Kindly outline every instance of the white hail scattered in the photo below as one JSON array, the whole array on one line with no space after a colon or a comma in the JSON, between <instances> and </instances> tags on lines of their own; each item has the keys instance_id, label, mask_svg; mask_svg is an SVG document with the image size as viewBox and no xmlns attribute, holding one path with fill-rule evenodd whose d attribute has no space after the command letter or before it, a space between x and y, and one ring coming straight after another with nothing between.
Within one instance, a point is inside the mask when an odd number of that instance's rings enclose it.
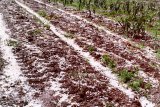
<instances>
[{"instance_id":1,"label":"white hail scattered","mask_svg":"<svg viewBox=\"0 0 160 107\"><path fill-rule=\"evenodd\" d=\"M43 23L49 25L51 30L60 38L64 41L70 46L74 48L74 50L75 50L82 56L86 59L87 59L91 66L95 68L95 69L99 71L107 77L108 77L109 80L111 85L117 88L127 95L130 97L128 98L134 98L135 94L135 93L130 90L132 89L126 89L121 85L120 84L116 76L113 74L112 73L110 69L105 67L102 65L91 56L90 55L88 52L83 52L83 49L79 47L76 43L73 42L75 41L68 38L66 38L61 32L63 31L58 31L55 26L54 26L47 20L39 15L27 6L21 3L16 0L15 0L17 3L18 4L32 14L42 21ZM140 101L142 106L145 107L152 107L156 104L154 104L146 99L145 97L140 97ZM100 27L95 24L91 22L89 22L85 19L82 20L86 20L88 23L92 23L95 26L104 30L109 34L113 34L111 32L107 31L102 27ZM82 19L82 18L76 15L72 15L71 13L72 16L77 17ZM43 3L37 0L34 0L41 3ZM45 4L48 6L51 6L47 4ZM151 106L146 106L146 105L150 105Z\"/></svg>"},{"instance_id":2,"label":"white hail scattered","mask_svg":"<svg viewBox=\"0 0 160 107\"><path fill-rule=\"evenodd\" d=\"M16 98L17 93L15 88L11 86L17 82L21 82L20 83L16 88L22 87L25 90L23 91L28 91L30 92L26 93L28 94L22 97L25 98L27 100L32 101L29 104L33 106L34 104L35 106L35 102L31 97L35 91L35 90L28 86L26 82L26 78L24 77L23 77L22 73L21 68L18 64L16 60L16 56L12 53L12 47L8 46L8 42L10 39L10 37L8 33L11 33L8 31L10 30L6 28L6 25L3 19L3 16L0 12L0 40L1 38L0 42L0 46L2 54L2 58L7 62L7 64L3 70L4 74L3 75L8 78L4 78L4 80L1 80L0 84L1 86L1 91L5 92L2 94L7 96L10 95L11 95ZM31 91L29 90L33 90ZM10 88L7 88L8 87ZM40 106L40 103L39 104Z\"/></svg>"}]
</instances>

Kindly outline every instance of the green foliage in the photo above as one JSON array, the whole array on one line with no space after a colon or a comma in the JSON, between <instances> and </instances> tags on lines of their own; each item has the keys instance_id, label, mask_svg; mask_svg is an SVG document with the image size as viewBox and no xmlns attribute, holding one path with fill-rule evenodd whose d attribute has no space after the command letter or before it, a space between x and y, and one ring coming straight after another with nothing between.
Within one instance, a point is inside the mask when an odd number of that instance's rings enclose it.
<instances>
[{"instance_id":1,"label":"green foliage","mask_svg":"<svg viewBox=\"0 0 160 107\"><path fill-rule=\"evenodd\" d=\"M156 52L156 56L160 59L160 50L159 48Z\"/></svg>"},{"instance_id":2,"label":"green foliage","mask_svg":"<svg viewBox=\"0 0 160 107\"><path fill-rule=\"evenodd\" d=\"M7 45L10 46L17 47L19 43L17 41L13 40L11 40L11 39L7 41Z\"/></svg>"},{"instance_id":3,"label":"green foliage","mask_svg":"<svg viewBox=\"0 0 160 107\"><path fill-rule=\"evenodd\" d=\"M160 20L160 7L156 6L156 2L147 1L147 2L143 0L139 1L135 0L49 0L55 2L60 2L64 4L65 7L66 5L75 6L79 10L83 9L87 9L89 13L89 17L91 17L93 11L94 14L96 12L101 13L104 15L110 16L112 17L116 17L123 30L123 34L124 33L128 36L130 36L134 38L142 39L145 38L145 31L149 29L154 29L152 30L148 30L154 33L154 35L159 35L160 32L156 28L154 24L154 22L157 22L157 20ZM44 12L40 12L43 16L45 15Z\"/></svg>"},{"instance_id":4,"label":"green foliage","mask_svg":"<svg viewBox=\"0 0 160 107\"><path fill-rule=\"evenodd\" d=\"M95 51L95 48L93 46L89 46L88 49L91 54L93 51Z\"/></svg>"},{"instance_id":5,"label":"green foliage","mask_svg":"<svg viewBox=\"0 0 160 107\"><path fill-rule=\"evenodd\" d=\"M114 107L114 104L110 103L106 103L106 106L104 107Z\"/></svg>"},{"instance_id":6,"label":"green foliage","mask_svg":"<svg viewBox=\"0 0 160 107\"><path fill-rule=\"evenodd\" d=\"M160 40L160 21L156 22L155 22L154 26L150 28L150 27L147 29L150 33L151 31L152 36L153 34L154 39L159 40Z\"/></svg>"},{"instance_id":7,"label":"green foliage","mask_svg":"<svg viewBox=\"0 0 160 107\"><path fill-rule=\"evenodd\" d=\"M35 29L33 30L28 32L29 35L32 35L37 36L35 35L41 34L42 30L41 32L41 29Z\"/></svg>"},{"instance_id":8,"label":"green foliage","mask_svg":"<svg viewBox=\"0 0 160 107\"><path fill-rule=\"evenodd\" d=\"M2 71L5 66L5 61L6 60L2 59L2 54L1 56L2 53L0 51L0 71Z\"/></svg>"},{"instance_id":9,"label":"green foliage","mask_svg":"<svg viewBox=\"0 0 160 107\"><path fill-rule=\"evenodd\" d=\"M103 55L102 57L102 61L111 68L112 68L112 69L116 67L116 64L114 60L112 59L107 55Z\"/></svg>"},{"instance_id":10,"label":"green foliage","mask_svg":"<svg viewBox=\"0 0 160 107\"><path fill-rule=\"evenodd\" d=\"M159 7L158 16L160 22L160 9Z\"/></svg>"},{"instance_id":11,"label":"green foliage","mask_svg":"<svg viewBox=\"0 0 160 107\"><path fill-rule=\"evenodd\" d=\"M150 82L149 82L145 84L145 89L151 89L152 86Z\"/></svg>"},{"instance_id":12,"label":"green foliage","mask_svg":"<svg viewBox=\"0 0 160 107\"><path fill-rule=\"evenodd\" d=\"M129 86L135 91L139 91L140 88L143 81L140 79L139 80L135 80L130 83Z\"/></svg>"},{"instance_id":13,"label":"green foliage","mask_svg":"<svg viewBox=\"0 0 160 107\"><path fill-rule=\"evenodd\" d=\"M136 38L140 36L142 39L145 34L146 26L152 26L153 17L155 16L155 12L150 10L145 6L144 2L129 2L128 0L126 7L128 9L124 9L125 11L123 12L127 14L122 15L119 21L119 22L122 27L124 31L128 36L129 33L132 37Z\"/></svg>"},{"instance_id":14,"label":"green foliage","mask_svg":"<svg viewBox=\"0 0 160 107\"><path fill-rule=\"evenodd\" d=\"M47 13L43 10L39 10L38 13L40 16L45 17L47 16Z\"/></svg>"},{"instance_id":15,"label":"green foliage","mask_svg":"<svg viewBox=\"0 0 160 107\"><path fill-rule=\"evenodd\" d=\"M75 36L71 33L66 34L64 36L68 38L73 39L74 37Z\"/></svg>"},{"instance_id":16,"label":"green foliage","mask_svg":"<svg viewBox=\"0 0 160 107\"><path fill-rule=\"evenodd\" d=\"M145 45L143 43L139 43L135 45L141 49L145 48Z\"/></svg>"},{"instance_id":17,"label":"green foliage","mask_svg":"<svg viewBox=\"0 0 160 107\"><path fill-rule=\"evenodd\" d=\"M147 89L151 89L152 86L150 82L147 83L143 82L143 80L137 76L136 72L130 71L124 69L118 72L120 73L118 75L120 79L123 83L127 83L131 89L135 91L139 91L141 87L142 88Z\"/></svg>"},{"instance_id":18,"label":"green foliage","mask_svg":"<svg viewBox=\"0 0 160 107\"><path fill-rule=\"evenodd\" d=\"M134 72L128 72L130 71L123 69L125 70L119 71L118 77L119 75L120 80L121 80L125 83L129 82L134 76L135 78L135 76Z\"/></svg>"},{"instance_id":19,"label":"green foliage","mask_svg":"<svg viewBox=\"0 0 160 107\"><path fill-rule=\"evenodd\" d=\"M43 26L48 30L50 29L50 26L46 24L46 25Z\"/></svg>"}]
</instances>

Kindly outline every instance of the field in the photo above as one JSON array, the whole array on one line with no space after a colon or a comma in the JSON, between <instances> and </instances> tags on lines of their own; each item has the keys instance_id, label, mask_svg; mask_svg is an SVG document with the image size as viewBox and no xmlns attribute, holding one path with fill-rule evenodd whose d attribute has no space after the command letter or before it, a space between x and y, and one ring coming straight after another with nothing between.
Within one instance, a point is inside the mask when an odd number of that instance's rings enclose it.
<instances>
[{"instance_id":1,"label":"field","mask_svg":"<svg viewBox=\"0 0 160 107\"><path fill-rule=\"evenodd\" d=\"M4 0L0 0L0 107L160 107L160 17L159 2L150 1L134 2L129 2L122 0L119 2L115 0L106 0L107 1L105 5L100 2L105 0L96 0L99 2L90 2L93 0L79 0L83 3L79 3L78 0ZM126 11L122 11L125 7ZM136 13L136 8L138 8Z\"/></svg>"}]
</instances>

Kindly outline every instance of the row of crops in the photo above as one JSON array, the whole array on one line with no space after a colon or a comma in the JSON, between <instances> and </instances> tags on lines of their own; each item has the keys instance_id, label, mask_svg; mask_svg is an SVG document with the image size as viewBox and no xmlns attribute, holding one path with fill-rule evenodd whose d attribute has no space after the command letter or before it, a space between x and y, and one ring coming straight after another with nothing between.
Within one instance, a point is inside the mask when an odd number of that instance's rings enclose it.
<instances>
[{"instance_id":1,"label":"row of crops","mask_svg":"<svg viewBox=\"0 0 160 107\"><path fill-rule=\"evenodd\" d=\"M159 4L155 1L144 1L126 0L50 0L50 2L59 2L63 3L64 6L69 5L73 6L80 10L84 9L89 11L89 17L93 16L92 15L92 13L97 13L112 17L110 18L113 18L118 21L124 33L128 36L130 36L134 38L145 38L146 32L145 33L146 30L152 33L156 38L157 40L157 36L160 35L160 7L156 4Z\"/></svg>"}]
</instances>

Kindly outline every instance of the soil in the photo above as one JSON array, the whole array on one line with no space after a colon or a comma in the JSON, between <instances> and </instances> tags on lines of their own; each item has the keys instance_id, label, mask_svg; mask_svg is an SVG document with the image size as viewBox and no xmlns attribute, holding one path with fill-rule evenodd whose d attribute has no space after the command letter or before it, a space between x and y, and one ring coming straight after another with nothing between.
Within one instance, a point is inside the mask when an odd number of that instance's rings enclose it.
<instances>
[{"instance_id":1,"label":"soil","mask_svg":"<svg viewBox=\"0 0 160 107\"><path fill-rule=\"evenodd\" d=\"M0 0L0 12L4 15L4 19L7 26L11 33L10 37L17 42L17 45L13 47L13 52L21 69L22 76L26 78L26 80L23 84L23 80L17 81L9 87L14 90L11 92L7 92L7 88L0 89L0 105L7 107L14 105L20 107L29 106L33 100L41 102L42 107L65 107L69 106L76 107L93 107L91 106L103 107L109 105L119 107L141 107L141 104L138 99L146 93L149 100L155 103L157 107L159 106L160 93L159 92L160 87L152 87L149 89L142 88L140 93L135 91L135 98L131 98L117 88L113 87L110 83L109 78L104 75L93 67L89 62L72 47L69 45L50 30L48 25L44 25L41 21L21 7L13 0ZM55 27L64 31L67 38L74 40L76 44L82 48L84 52L89 52L94 59L104 66L109 67L102 60L102 56L107 54L116 64L113 74L118 74L123 69L127 69L134 72L135 68L144 71L148 76L160 81L160 60L155 57L154 54L147 56L146 51L139 48L129 41L124 41L120 35L118 36L111 35L97 28L91 24L89 24L84 21L58 10L57 8L47 6L34 1L22 0L22 2L38 13L42 9L47 15L44 17L49 20ZM105 18L101 17L95 15L92 20L88 19L93 22L102 25L111 30L109 27L110 23L115 24L111 21L105 22ZM60 9L64 9L64 11L73 13L87 19L86 14L85 12L78 12L71 9L66 9L59 7ZM30 87L29 89L34 89L31 94L25 87ZM150 51L152 50L152 43L148 42L151 48ZM145 80L146 79L137 75L137 78L141 78ZM2 72L1 78L5 74ZM3 77L1 81L6 81ZM134 40L132 41L136 43L138 41ZM16 98L14 97L16 92ZM5 91L3 95L1 94ZM48 2L44 0L44 2Z\"/></svg>"}]
</instances>

